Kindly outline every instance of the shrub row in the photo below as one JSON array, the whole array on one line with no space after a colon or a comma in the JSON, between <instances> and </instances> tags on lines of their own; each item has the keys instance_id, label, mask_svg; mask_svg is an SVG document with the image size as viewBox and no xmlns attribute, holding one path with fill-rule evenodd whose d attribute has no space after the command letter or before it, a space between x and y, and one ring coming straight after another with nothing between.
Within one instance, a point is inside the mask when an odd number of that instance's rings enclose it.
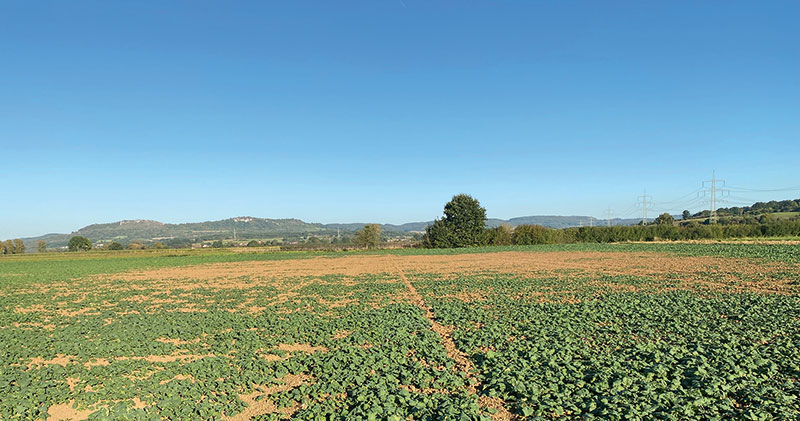
<instances>
[{"instance_id":1,"label":"shrub row","mask_svg":"<svg viewBox=\"0 0 800 421\"><path fill-rule=\"evenodd\" d=\"M708 225L695 224L683 225L647 225L553 229L535 225L520 225L513 229L506 226L487 229L485 235L485 245L528 245L588 242L601 243L632 241L679 240L715 239L758 237L800 236L800 220L786 220L766 223L729 225L712 224Z\"/></svg>"}]
</instances>

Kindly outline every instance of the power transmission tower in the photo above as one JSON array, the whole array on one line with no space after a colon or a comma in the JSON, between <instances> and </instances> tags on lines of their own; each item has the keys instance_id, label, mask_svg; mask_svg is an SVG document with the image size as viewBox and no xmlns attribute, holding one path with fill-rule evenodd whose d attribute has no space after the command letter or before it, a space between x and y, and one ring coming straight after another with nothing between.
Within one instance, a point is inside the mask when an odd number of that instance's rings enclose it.
<instances>
[{"instance_id":1,"label":"power transmission tower","mask_svg":"<svg viewBox=\"0 0 800 421\"><path fill-rule=\"evenodd\" d=\"M703 181L702 186L704 190L702 192L704 196L708 195L710 198L710 216L709 221L713 223L717 222L717 202L721 201L723 200L718 199L718 195L723 196L729 194L729 190L724 188L725 184L725 180L715 178L715 169L712 172L712 179Z\"/></svg>"},{"instance_id":2,"label":"power transmission tower","mask_svg":"<svg viewBox=\"0 0 800 421\"><path fill-rule=\"evenodd\" d=\"M652 196L647 195L645 189L642 196L637 197L642 201L639 205L642 209L642 225L645 225L647 222L647 214L648 208L652 206Z\"/></svg>"},{"instance_id":3,"label":"power transmission tower","mask_svg":"<svg viewBox=\"0 0 800 421\"><path fill-rule=\"evenodd\" d=\"M607 222L607 226L610 227L611 227L611 221L613 214L613 213L610 207L606 210L605 214Z\"/></svg>"}]
</instances>

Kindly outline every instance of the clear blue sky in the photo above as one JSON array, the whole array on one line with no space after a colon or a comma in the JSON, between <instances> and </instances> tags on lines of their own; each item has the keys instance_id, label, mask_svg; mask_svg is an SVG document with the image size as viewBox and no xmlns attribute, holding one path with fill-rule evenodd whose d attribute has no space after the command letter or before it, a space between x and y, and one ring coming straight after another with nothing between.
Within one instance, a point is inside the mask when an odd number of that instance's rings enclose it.
<instances>
[{"instance_id":1,"label":"clear blue sky","mask_svg":"<svg viewBox=\"0 0 800 421\"><path fill-rule=\"evenodd\" d=\"M279 2L159 1L6 1L0 3L0 164L3 176L0 212L0 238L67 232L91 223L141 218L172 222L202 221L244 215L274 218L295 217L314 222L403 222L434 219L453 194L464 192L477 196L492 217L550 214L603 216L608 206L619 216L636 216L634 203L645 187L655 202L688 202L713 169L731 185L760 189L800 186L800 24L800 1L612 2L576 1L283 1ZM800 191L736 193L740 199L800 198Z\"/></svg>"}]
</instances>

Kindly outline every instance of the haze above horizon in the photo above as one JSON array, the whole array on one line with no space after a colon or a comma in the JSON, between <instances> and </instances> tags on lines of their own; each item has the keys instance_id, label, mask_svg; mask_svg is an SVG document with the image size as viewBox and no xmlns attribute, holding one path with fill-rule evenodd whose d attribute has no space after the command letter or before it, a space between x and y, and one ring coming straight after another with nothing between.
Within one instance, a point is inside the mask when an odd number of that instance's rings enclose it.
<instances>
[{"instance_id":1,"label":"haze above horizon","mask_svg":"<svg viewBox=\"0 0 800 421\"><path fill-rule=\"evenodd\" d=\"M5 178L0 209L0 239L68 232L87 225L130 219L149 219L171 223L224 219L242 214L268 218L296 218L309 222L363 222L400 223L433 220L455 193L468 193L479 199L491 217L504 218L532 215L585 215L604 218L609 207L617 218L637 217L636 198L645 191L654 198L653 212L707 209L697 192L714 169L732 190L720 207L800 197L797 158L800 154L800 63L799 2L471 2L406 0L378 2L138 2L0 2L0 161Z\"/></svg>"}]
</instances>

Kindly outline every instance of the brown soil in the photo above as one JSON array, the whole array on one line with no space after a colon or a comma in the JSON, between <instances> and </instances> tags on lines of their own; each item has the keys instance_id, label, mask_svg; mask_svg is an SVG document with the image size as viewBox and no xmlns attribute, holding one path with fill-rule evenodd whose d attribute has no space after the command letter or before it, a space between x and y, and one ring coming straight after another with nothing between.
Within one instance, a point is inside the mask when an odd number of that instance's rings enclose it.
<instances>
[{"instance_id":1,"label":"brown soil","mask_svg":"<svg viewBox=\"0 0 800 421\"><path fill-rule=\"evenodd\" d=\"M189 362L194 361L208 357L215 357L215 354L207 354L201 355L181 353L174 353L165 355L131 356L122 356L107 358L96 358L82 364L88 369L98 366L107 366L116 360L120 361L129 360L142 360L155 363L166 363L179 361L184 362ZM79 358L76 356L58 354L57 357L47 360L40 357L34 357L27 365L28 369L52 364L66 366ZM311 347L313 349L320 349Z\"/></svg>"},{"instance_id":2,"label":"brown soil","mask_svg":"<svg viewBox=\"0 0 800 421\"><path fill-rule=\"evenodd\" d=\"M293 375L289 374L280 379L284 384L272 386L258 386L254 392L248 394L240 395L239 398L249 406L241 413L225 418L230 421L244 421L260 415L275 413L281 413L285 416L290 416L300 408L298 406L283 408L278 408L274 402L267 398L259 400L255 399L261 396L268 396L280 392L289 390L299 386L310 379L308 376L300 375Z\"/></svg>"},{"instance_id":3,"label":"brown soil","mask_svg":"<svg viewBox=\"0 0 800 421\"><path fill-rule=\"evenodd\" d=\"M90 414L104 405L97 406L89 409L79 410L73 407L75 402L72 399L70 402L52 405L48 408L48 415L47 420L66 421L79 421L88 419ZM147 407L148 405L138 397L134 397L132 400L132 407L136 409L142 409ZM73 386L73 382L70 382L71 391ZM111 401L105 403L114 403L119 401Z\"/></svg>"},{"instance_id":4,"label":"brown soil","mask_svg":"<svg viewBox=\"0 0 800 421\"><path fill-rule=\"evenodd\" d=\"M303 352L307 353L322 352L328 352L328 348L321 346L314 347L309 344L279 344L277 348L279 350L289 352Z\"/></svg>"},{"instance_id":5,"label":"brown soil","mask_svg":"<svg viewBox=\"0 0 800 421\"><path fill-rule=\"evenodd\" d=\"M740 275L759 276L782 270L797 270L788 264L727 258L675 256L648 252L625 253L611 252L498 252L477 254L397 256L387 255L354 255L338 257L321 257L309 259L219 263L152 270L100 276L99 278L132 281L150 281L161 289L202 287L221 288L247 288L264 285L279 285L286 290L285 278L337 274L351 276L396 272L393 268L406 273L430 273L446 275L493 272L497 273L540 276L549 274L624 275L646 276L660 278L670 275L685 279L701 279L702 275L711 272L722 274L731 279L738 279ZM315 281L292 282L291 290ZM292 293L288 292L284 296L278 295L277 301L292 299ZM41 311L45 309L31 308L16 311ZM778 284L778 290L786 288Z\"/></svg>"},{"instance_id":6,"label":"brown soil","mask_svg":"<svg viewBox=\"0 0 800 421\"><path fill-rule=\"evenodd\" d=\"M347 330L343 330L336 332L332 337L332 339L341 339L351 335L352 333L351 331Z\"/></svg>"},{"instance_id":7,"label":"brown soil","mask_svg":"<svg viewBox=\"0 0 800 421\"><path fill-rule=\"evenodd\" d=\"M199 343L200 342L202 338L198 337L190 341L183 340L175 338L159 338L155 340L166 344L171 344L177 347L182 345Z\"/></svg>"},{"instance_id":8,"label":"brown soil","mask_svg":"<svg viewBox=\"0 0 800 421\"><path fill-rule=\"evenodd\" d=\"M497 397L481 396L478 400L479 406L483 408L492 409L497 411L490 417L496 421L502 421L518 419L521 418L505 408L505 402L501 398Z\"/></svg>"},{"instance_id":9,"label":"brown soil","mask_svg":"<svg viewBox=\"0 0 800 421\"><path fill-rule=\"evenodd\" d=\"M48 409L48 421L54 420L57 421L63 421L70 420L74 421L81 420L86 420L93 411L93 409L83 410L78 410L73 407L74 401L50 406Z\"/></svg>"},{"instance_id":10,"label":"brown soil","mask_svg":"<svg viewBox=\"0 0 800 421\"><path fill-rule=\"evenodd\" d=\"M29 369L34 366L51 365L56 365L65 366L71 362L73 358L77 357L62 354L58 354L55 358L47 360L39 357L34 357L28 365Z\"/></svg>"},{"instance_id":11,"label":"brown soil","mask_svg":"<svg viewBox=\"0 0 800 421\"><path fill-rule=\"evenodd\" d=\"M148 405L137 397L135 397L132 399L133 403L133 408L138 409L143 409L147 407Z\"/></svg>"}]
</instances>

